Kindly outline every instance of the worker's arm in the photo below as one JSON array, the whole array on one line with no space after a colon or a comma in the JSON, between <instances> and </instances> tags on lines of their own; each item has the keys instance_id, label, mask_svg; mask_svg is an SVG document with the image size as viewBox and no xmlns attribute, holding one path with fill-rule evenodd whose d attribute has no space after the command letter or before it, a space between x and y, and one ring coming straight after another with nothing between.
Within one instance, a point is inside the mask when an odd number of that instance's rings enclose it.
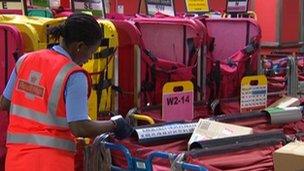
<instances>
[{"instance_id":1,"label":"worker's arm","mask_svg":"<svg viewBox=\"0 0 304 171\"><path fill-rule=\"evenodd\" d=\"M111 120L103 121L94 121L88 120L69 122L69 126L73 134L78 137L94 137L103 133L112 132L114 132L114 134L118 139L122 139L127 137L131 135L133 131L133 128L119 115L111 118Z\"/></svg>"},{"instance_id":2,"label":"worker's arm","mask_svg":"<svg viewBox=\"0 0 304 171\"><path fill-rule=\"evenodd\" d=\"M120 115L112 117L111 120L105 121L93 121L89 120L88 115L88 109L87 100L88 88L86 76L81 72L73 73L69 78L66 88L65 97L66 105L67 121L72 132L75 136L80 137L93 137L100 134L108 132L114 132L117 138L121 139L128 137L132 133L133 129Z\"/></svg>"},{"instance_id":3,"label":"worker's arm","mask_svg":"<svg viewBox=\"0 0 304 171\"><path fill-rule=\"evenodd\" d=\"M112 132L115 130L115 126L113 122L111 120L109 121L98 121L84 120L82 121L77 121L71 122L70 121L69 126L73 134L78 137L94 137L103 133L108 132Z\"/></svg>"},{"instance_id":4,"label":"worker's arm","mask_svg":"<svg viewBox=\"0 0 304 171\"><path fill-rule=\"evenodd\" d=\"M9 100L2 95L0 97L0 111L9 111L10 107L10 100Z\"/></svg>"},{"instance_id":5,"label":"worker's arm","mask_svg":"<svg viewBox=\"0 0 304 171\"><path fill-rule=\"evenodd\" d=\"M0 111L9 111L10 109L11 99L16 80L16 74L15 67L12 72L5 88L2 95L0 97Z\"/></svg>"}]
</instances>

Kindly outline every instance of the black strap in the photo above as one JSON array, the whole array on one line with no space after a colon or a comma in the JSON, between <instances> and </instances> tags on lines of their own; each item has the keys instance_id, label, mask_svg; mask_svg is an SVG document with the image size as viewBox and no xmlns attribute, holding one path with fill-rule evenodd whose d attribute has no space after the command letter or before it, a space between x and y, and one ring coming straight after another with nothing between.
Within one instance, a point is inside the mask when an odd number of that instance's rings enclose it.
<instances>
[{"instance_id":1,"label":"black strap","mask_svg":"<svg viewBox=\"0 0 304 171\"><path fill-rule=\"evenodd\" d=\"M155 68L155 64L153 64L151 68L150 68L149 64L146 64L146 70L145 79L142 81L141 86L141 93L142 91L144 96L143 99L144 97L143 101L144 99L144 104L147 104L148 102L148 97L147 93L150 92L155 91L156 87L156 80L155 71L156 73ZM150 78L151 76L151 80Z\"/></svg>"},{"instance_id":2,"label":"black strap","mask_svg":"<svg viewBox=\"0 0 304 171\"><path fill-rule=\"evenodd\" d=\"M96 93L97 99L96 101L97 105L96 103L97 107L97 113L96 113L98 117L100 105L102 93L102 91L104 88L105 86L106 88L106 81L102 80L104 79L104 72L102 72L99 76L99 82L97 84L93 85L92 86L95 91L96 89Z\"/></svg>"},{"instance_id":3,"label":"black strap","mask_svg":"<svg viewBox=\"0 0 304 171\"><path fill-rule=\"evenodd\" d=\"M20 57L24 54L22 53L21 53L19 49L17 49L13 52L13 56L16 63L17 62L19 58Z\"/></svg>"},{"instance_id":4,"label":"black strap","mask_svg":"<svg viewBox=\"0 0 304 171\"><path fill-rule=\"evenodd\" d=\"M238 66L236 62L230 58L228 58L226 62L227 62L227 65L231 68L237 67Z\"/></svg>"},{"instance_id":5,"label":"black strap","mask_svg":"<svg viewBox=\"0 0 304 171\"><path fill-rule=\"evenodd\" d=\"M92 86L95 91L96 89L97 102L96 100L97 106L97 117L100 112L100 105L102 93L103 90L108 88L112 86L112 83L110 79L107 79L108 73L108 69L107 69L109 62L112 58L116 50L116 48L111 47L110 49L109 45L110 39L108 38L103 38L101 41L100 46L105 46L106 48L94 54L93 58L96 59L106 59L106 65L104 69L104 70L99 73L99 81L97 84L93 85ZM102 30L102 37L104 37L104 24L100 25ZM110 59L108 58L111 57Z\"/></svg>"},{"instance_id":6,"label":"black strap","mask_svg":"<svg viewBox=\"0 0 304 171\"><path fill-rule=\"evenodd\" d=\"M112 86L111 80L109 79L103 79L103 74L100 74L99 80L100 79L102 80L100 81L96 84L94 84L93 83L92 88L97 91L102 91L102 90L110 87L111 86Z\"/></svg>"},{"instance_id":7,"label":"black strap","mask_svg":"<svg viewBox=\"0 0 304 171\"><path fill-rule=\"evenodd\" d=\"M186 58L186 44L188 43L186 39L187 30L185 25L183 25L183 64L187 65L186 61L187 63Z\"/></svg>"},{"instance_id":8,"label":"black strap","mask_svg":"<svg viewBox=\"0 0 304 171\"><path fill-rule=\"evenodd\" d=\"M151 66L154 65L155 65L155 70L155 71L159 71L166 74L170 74L176 70L177 69L178 69L177 65L173 64L171 68L171 69L166 68L162 68L162 67L156 65L158 63L156 63L158 60L157 56L156 58L155 56L151 51L151 50L146 49L142 50L144 51L144 53L148 56L151 61L146 61L147 64ZM197 49L194 50L196 54L197 50Z\"/></svg>"},{"instance_id":9,"label":"black strap","mask_svg":"<svg viewBox=\"0 0 304 171\"><path fill-rule=\"evenodd\" d=\"M195 56L195 54L197 50L195 47L194 40L194 38L189 38L187 39L187 43L189 54L188 53L189 57L187 65L191 65L195 63L197 60L198 59L192 59L195 57L197 58L197 56ZM195 61L192 61L193 60Z\"/></svg>"},{"instance_id":10,"label":"black strap","mask_svg":"<svg viewBox=\"0 0 304 171\"><path fill-rule=\"evenodd\" d=\"M252 56L251 55L255 53L259 45L254 39L244 48L244 53L247 57L245 65L246 69L244 73L243 77L245 76L254 74L251 68L252 58Z\"/></svg>"},{"instance_id":11,"label":"black strap","mask_svg":"<svg viewBox=\"0 0 304 171\"><path fill-rule=\"evenodd\" d=\"M256 49L255 44L253 43L251 43L245 47L244 50L245 54L249 55L254 53Z\"/></svg>"},{"instance_id":12,"label":"black strap","mask_svg":"<svg viewBox=\"0 0 304 171\"><path fill-rule=\"evenodd\" d=\"M101 41L100 46L104 46L109 47L109 38L103 38Z\"/></svg>"},{"instance_id":13,"label":"black strap","mask_svg":"<svg viewBox=\"0 0 304 171\"><path fill-rule=\"evenodd\" d=\"M213 70L213 75L216 91L215 89L216 95L215 93L217 99L218 97L219 99L220 93L219 95L221 80L221 74L220 65L220 61L216 61L215 64L215 66Z\"/></svg>"},{"instance_id":14,"label":"black strap","mask_svg":"<svg viewBox=\"0 0 304 171\"><path fill-rule=\"evenodd\" d=\"M141 92L145 93L144 94L144 100L146 104L148 101L147 92L155 92L156 94L156 73L159 72L160 72L166 75L167 76L166 79L167 82L170 82L172 78L171 77L175 70L179 68L175 65L171 65L173 66L169 69L167 68L162 68L159 66L157 66L157 61L158 61L157 57L153 54L151 50L145 49L142 51L148 56L150 60L146 61L146 72L145 79L141 84ZM194 44L194 40L195 39L191 38L187 40L187 42L189 49L189 56L193 57L197 51ZM191 60L193 59L189 58L189 63L193 62Z\"/></svg>"},{"instance_id":15,"label":"black strap","mask_svg":"<svg viewBox=\"0 0 304 171\"><path fill-rule=\"evenodd\" d=\"M107 80L103 80L96 84L94 84L92 85L92 89L97 91L101 91L110 87L115 91L120 92L118 93L123 93L122 89L121 88L121 87L113 85L111 81L111 79L105 79Z\"/></svg>"},{"instance_id":16,"label":"black strap","mask_svg":"<svg viewBox=\"0 0 304 171\"><path fill-rule=\"evenodd\" d=\"M95 53L93 58L96 59L103 59L107 58L115 53L116 49L117 48L110 47L112 48L106 48L97 53Z\"/></svg>"},{"instance_id":17,"label":"black strap","mask_svg":"<svg viewBox=\"0 0 304 171\"><path fill-rule=\"evenodd\" d=\"M121 87L119 86L112 85L111 87L112 89L113 90L121 94L123 94L123 91Z\"/></svg>"},{"instance_id":18,"label":"black strap","mask_svg":"<svg viewBox=\"0 0 304 171\"><path fill-rule=\"evenodd\" d=\"M215 47L215 38L214 37L210 37L208 43L208 50L209 52L213 52Z\"/></svg>"},{"instance_id":19,"label":"black strap","mask_svg":"<svg viewBox=\"0 0 304 171\"><path fill-rule=\"evenodd\" d=\"M250 57L249 56L245 63L245 67L246 67L245 71L242 77L249 76L247 75L252 75L253 74L253 70L251 68L252 65L251 64L252 59L251 61L252 58Z\"/></svg>"},{"instance_id":20,"label":"black strap","mask_svg":"<svg viewBox=\"0 0 304 171\"><path fill-rule=\"evenodd\" d=\"M142 51L154 62L158 61L157 60L157 59L154 54L153 54L151 50L145 49Z\"/></svg>"}]
</instances>

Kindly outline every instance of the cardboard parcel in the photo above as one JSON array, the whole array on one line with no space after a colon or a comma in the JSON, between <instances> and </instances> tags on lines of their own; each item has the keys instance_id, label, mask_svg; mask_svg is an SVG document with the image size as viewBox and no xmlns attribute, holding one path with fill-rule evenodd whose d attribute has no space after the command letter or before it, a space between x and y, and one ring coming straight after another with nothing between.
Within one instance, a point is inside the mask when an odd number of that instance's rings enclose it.
<instances>
[{"instance_id":1,"label":"cardboard parcel","mask_svg":"<svg viewBox=\"0 0 304 171\"><path fill-rule=\"evenodd\" d=\"M194 130L193 134L188 142L188 148L194 142L196 142L206 140L223 138L237 136L252 134L253 133L253 129L248 127L240 126L231 124L223 123L206 119L200 119Z\"/></svg>"},{"instance_id":2,"label":"cardboard parcel","mask_svg":"<svg viewBox=\"0 0 304 171\"><path fill-rule=\"evenodd\" d=\"M303 171L304 169L304 142L296 141L295 142L291 142L275 151L273 155L274 165L275 171Z\"/></svg>"}]
</instances>

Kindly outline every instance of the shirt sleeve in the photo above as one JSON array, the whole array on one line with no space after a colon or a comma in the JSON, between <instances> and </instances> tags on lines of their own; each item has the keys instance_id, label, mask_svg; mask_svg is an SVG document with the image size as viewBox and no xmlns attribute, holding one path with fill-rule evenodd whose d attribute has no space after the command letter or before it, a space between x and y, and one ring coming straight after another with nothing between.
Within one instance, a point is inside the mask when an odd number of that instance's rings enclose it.
<instances>
[{"instance_id":1,"label":"shirt sleeve","mask_svg":"<svg viewBox=\"0 0 304 171\"><path fill-rule=\"evenodd\" d=\"M85 74L81 72L77 72L72 74L69 78L67 82L65 93L66 107L66 112L67 122L70 122L83 120L87 120L89 119L88 114L88 108L87 104L88 98L87 100L88 88L88 83L87 78Z\"/></svg>"},{"instance_id":2,"label":"shirt sleeve","mask_svg":"<svg viewBox=\"0 0 304 171\"><path fill-rule=\"evenodd\" d=\"M16 81L17 77L16 69L14 66L14 69L13 69L7 84L6 85L6 86L3 92L3 95L6 99L11 100L12 95L13 91ZM26 53L25 55L21 56L18 60L19 61L26 57Z\"/></svg>"},{"instance_id":3,"label":"shirt sleeve","mask_svg":"<svg viewBox=\"0 0 304 171\"><path fill-rule=\"evenodd\" d=\"M6 99L11 100L13 90L15 85L16 79L16 73L15 68L14 68L11 74L8 82L3 92L3 95Z\"/></svg>"}]
</instances>

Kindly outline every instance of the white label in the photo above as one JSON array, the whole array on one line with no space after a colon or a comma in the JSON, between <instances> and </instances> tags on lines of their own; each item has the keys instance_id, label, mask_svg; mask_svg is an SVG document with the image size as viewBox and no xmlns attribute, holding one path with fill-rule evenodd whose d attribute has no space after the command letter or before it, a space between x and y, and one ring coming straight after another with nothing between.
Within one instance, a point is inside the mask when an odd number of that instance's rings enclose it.
<instances>
[{"instance_id":1,"label":"white label","mask_svg":"<svg viewBox=\"0 0 304 171\"><path fill-rule=\"evenodd\" d=\"M165 125L157 127L152 127L142 128L136 129L137 134L139 139L146 139L160 137L175 135L186 134L191 133L194 131L194 127L195 129L197 123L177 123L175 124Z\"/></svg>"},{"instance_id":2,"label":"white label","mask_svg":"<svg viewBox=\"0 0 304 171\"><path fill-rule=\"evenodd\" d=\"M174 10L173 1L171 0L163 0L157 1L153 0L149 0L145 3L147 3L147 7L148 13L149 15L153 15L158 12L165 13L163 14L174 16L175 12L174 14Z\"/></svg>"},{"instance_id":3,"label":"white label","mask_svg":"<svg viewBox=\"0 0 304 171\"><path fill-rule=\"evenodd\" d=\"M137 161L136 163L136 167L140 169L146 169L146 166L144 162L141 162Z\"/></svg>"},{"instance_id":4,"label":"white label","mask_svg":"<svg viewBox=\"0 0 304 171\"><path fill-rule=\"evenodd\" d=\"M58 8L60 5L60 0L51 0L49 1L50 3L50 7L53 8Z\"/></svg>"},{"instance_id":5,"label":"white label","mask_svg":"<svg viewBox=\"0 0 304 171\"><path fill-rule=\"evenodd\" d=\"M299 81L298 84L298 88L299 92L302 92L304 89L304 81Z\"/></svg>"},{"instance_id":6,"label":"white label","mask_svg":"<svg viewBox=\"0 0 304 171\"><path fill-rule=\"evenodd\" d=\"M267 105L267 86L264 86L261 85L257 86L245 86L241 88L241 108L252 108L256 107L265 106Z\"/></svg>"},{"instance_id":7,"label":"white label","mask_svg":"<svg viewBox=\"0 0 304 171\"><path fill-rule=\"evenodd\" d=\"M117 8L117 13L122 14L124 14L124 6L122 5L118 5Z\"/></svg>"},{"instance_id":8,"label":"white label","mask_svg":"<svg viewBox=\"0 0 304 171\"><path fill-rule=\"evenodd\" d=\"M246 12L247 10L248 0L228 0L227 8L227 12Z\"/></svg>"}]
</instances>

